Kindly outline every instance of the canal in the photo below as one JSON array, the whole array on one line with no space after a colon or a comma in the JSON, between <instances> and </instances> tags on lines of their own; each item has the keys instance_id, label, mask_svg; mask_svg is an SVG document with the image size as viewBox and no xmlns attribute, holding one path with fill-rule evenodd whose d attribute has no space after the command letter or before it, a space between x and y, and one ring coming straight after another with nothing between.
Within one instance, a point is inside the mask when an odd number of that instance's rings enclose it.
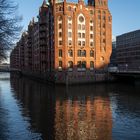
<instances>
[{"instance_id":1,"label":"canal","mask_svg":"<svg viewBox=\"0 0 140 140\"><path fill-rule=\"evenodd\" d=\"M66 87L64 86L52 86L27 79L27 78L10 75L7 73L0 73L0 140L68 140L140 140L140 87L135 85L123 83L118 84L114 83L110 84L98 84L75 86Z\"/></svg>"}]
</instances>

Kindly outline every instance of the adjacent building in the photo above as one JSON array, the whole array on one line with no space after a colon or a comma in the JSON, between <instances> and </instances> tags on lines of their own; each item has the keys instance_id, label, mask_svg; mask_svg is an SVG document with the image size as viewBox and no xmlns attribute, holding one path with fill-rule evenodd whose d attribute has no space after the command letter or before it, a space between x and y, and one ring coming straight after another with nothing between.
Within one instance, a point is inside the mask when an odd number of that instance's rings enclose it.
<instances>
[{"instance_id":1,"label":"adjacent building","mask_svg":"<svg viewBox=\"0 0 140 140\"><path fill-rule=\"evenodd\" d=\"M55 81L57 83L68 83L91 82L96 81L105 80L106 76L105 71L110 61L110 57L112 50L112 17L108 8L108 0L89 0L86 5L83 0L79 0L78 3L73 3L65 0L61 1L54 0L48 2L47 4L45 0L39 10L38 20L36 21L32 20L28 27L28 31L22 35L21 39L11 54L11 67L15 68L14 59L18 65L17 69L21 70L24 74L32 74L32 75ZM18 48L19 46L19 61L14 57L15 55L14 50Z\"/></svg>"},{"instance_id":2,"label":"adjacent building","mask_svg":"<svg viewBox=\"0 0 140 140\"><path fill-rule=\"evenodd\" d=\"M116 41L113 41L112 44L112 53L110 58L110 62L109 66L112 67L117 66L116 55Z\"/></svg>"},{"instance_id":3,"label":"adjacent building","mask_svg":"<svg viewBox=\"0 0 140 140\"><path fill-rule=\"evenodd\" d=\"M126 70L140 70L140 30L135 30L137 31L134 31L120 35L121 36L117 36L116 43L117 59L117 61L119 69Z\"/></svg>"}]
</instances>

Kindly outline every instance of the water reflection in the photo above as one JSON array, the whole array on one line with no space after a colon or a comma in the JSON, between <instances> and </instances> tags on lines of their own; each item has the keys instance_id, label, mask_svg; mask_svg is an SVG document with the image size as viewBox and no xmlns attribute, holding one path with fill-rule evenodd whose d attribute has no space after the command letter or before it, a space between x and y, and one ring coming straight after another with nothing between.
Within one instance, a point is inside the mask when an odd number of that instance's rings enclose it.
<instances>
[{"instance_id":1,"label":"water reflection","mask_svg":"<svg viewBox=\"0 0 140 140\"><path fill-rule=\"evenodd\" d=\"M53 87L42 84L29 80L23 78L19 79L20 78L11 77L11 85L14 91L14 95L17 100L21 103L23 108L22 111L23 116L28 118L32 128L35 132L41 133L43 139L68 140L112 140L112 114L110 104L110 99L108 93L108 88L105 84L101 89L100 86L80 86L82 87L77 86L66 88L62 86L57 86Z\"/></svg>"},{"instance_id":2,"label":"water reflection","mask_svg":"<svg viewBox=\"0 0 140 140\"><path fill-rule=\"evenodd\" d=\"M17 100L17 104L23 116L30 125L28 125L28 129L35 134L41 134L39 139L50 140L133 140L138 140L140 136L140 93L140 86L137 86L125 84L99 84L95 85L73 86L65 88L64 86L50 86L24 78L19 77L11 76L11 84L13 96Z\"/></svg>"},{"instance_id":3,"label":"water reflection","mask_svg":"<svg viewBox=\"0 0 140 140\"><path fill-rule=\"evenodd\" d=\"M45 139L50 139L50 140L54 139L54 124L55 106L55 96L52 88L51 90L44 85L42 84L37 83L33 81L27 80L23 78L20 79L18 76L18 78L12 77L11 80L11 85L14 91L15 95L14 95L17 100L22 104L22 115L27 118L31 125L31 129L30 127L29 129L42 134L42 138Z\"/></svg>"},{"instance_id":4,"label":"water reflection","mask_svg":"<svg viewBox=\"0 0 140 140\"><path fill-rule=\"evenodd\" d=\"M5 116L7 115L7 111L3 108L2 103L3 105L2 100L3 102L2 98L2 94L1 96L2 92L1 87L0 88L0 131L3 133L0 133L0 139L6 140L4 139L6 139L8 127L7 126L7 120L5 120L6 117Z\"/></svg>"}]
</instances>

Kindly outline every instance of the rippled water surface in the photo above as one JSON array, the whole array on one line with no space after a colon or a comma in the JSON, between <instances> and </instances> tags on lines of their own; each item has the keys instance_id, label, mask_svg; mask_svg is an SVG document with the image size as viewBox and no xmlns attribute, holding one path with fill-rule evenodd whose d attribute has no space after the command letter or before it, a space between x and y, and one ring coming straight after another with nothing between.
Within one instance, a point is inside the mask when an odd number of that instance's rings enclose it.
<instances>
[{"instance_id":1,"label":"rippled water surface","mask_svg":"<svg viewBox=\"0 0 140 140\"><path fill-rule=\"evenodd\" d=\"M123 83L119 84L104 84L73 86L68 87L62 86L49 86L46 84L36 82L23 77L13 76L9 79L7 78L5 79L1 77L7 77L11 75L0 73L0 135L0 140L57 140L140 140L140 86L136 86L131 84L127 84Z\"/></svg>"}]
</instances>

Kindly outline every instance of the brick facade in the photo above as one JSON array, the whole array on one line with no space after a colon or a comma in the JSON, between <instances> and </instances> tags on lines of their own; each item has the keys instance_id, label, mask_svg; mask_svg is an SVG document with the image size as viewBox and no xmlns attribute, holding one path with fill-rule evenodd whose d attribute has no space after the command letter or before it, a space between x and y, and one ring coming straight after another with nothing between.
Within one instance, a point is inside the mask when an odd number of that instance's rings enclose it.
<instances>
[{"instance_id":1,"label":"brick facade","mask_svg":"<svg viewBox=\"0 0 140 140\"><path fill-rule=\"evenodd\" d=\"M25 71L35 73L40 75L44 75L48 78L52 79L57 83L64 83L68 81L73 83L82 81L84 82L100 80L105 79L104 70L108 65L110 61L110 57L112 49L112 18L108 8L108 1L106 0L99 1L95 0L89 0L87 5L81 0L76 3L66 2L66 0L64 2L60 2L53 0L48 4L44 1L39 11L38 22L32 21L29 25L27 35L27 39L24 35L21 40L25 40L24 43L25 44L24 51L24 64L26 69ZM20 45L20 50L22 47ZM19 68L23 67L21 65ZM12 59L11 64L12 66Z\"/></svg>"}]
</instances>

